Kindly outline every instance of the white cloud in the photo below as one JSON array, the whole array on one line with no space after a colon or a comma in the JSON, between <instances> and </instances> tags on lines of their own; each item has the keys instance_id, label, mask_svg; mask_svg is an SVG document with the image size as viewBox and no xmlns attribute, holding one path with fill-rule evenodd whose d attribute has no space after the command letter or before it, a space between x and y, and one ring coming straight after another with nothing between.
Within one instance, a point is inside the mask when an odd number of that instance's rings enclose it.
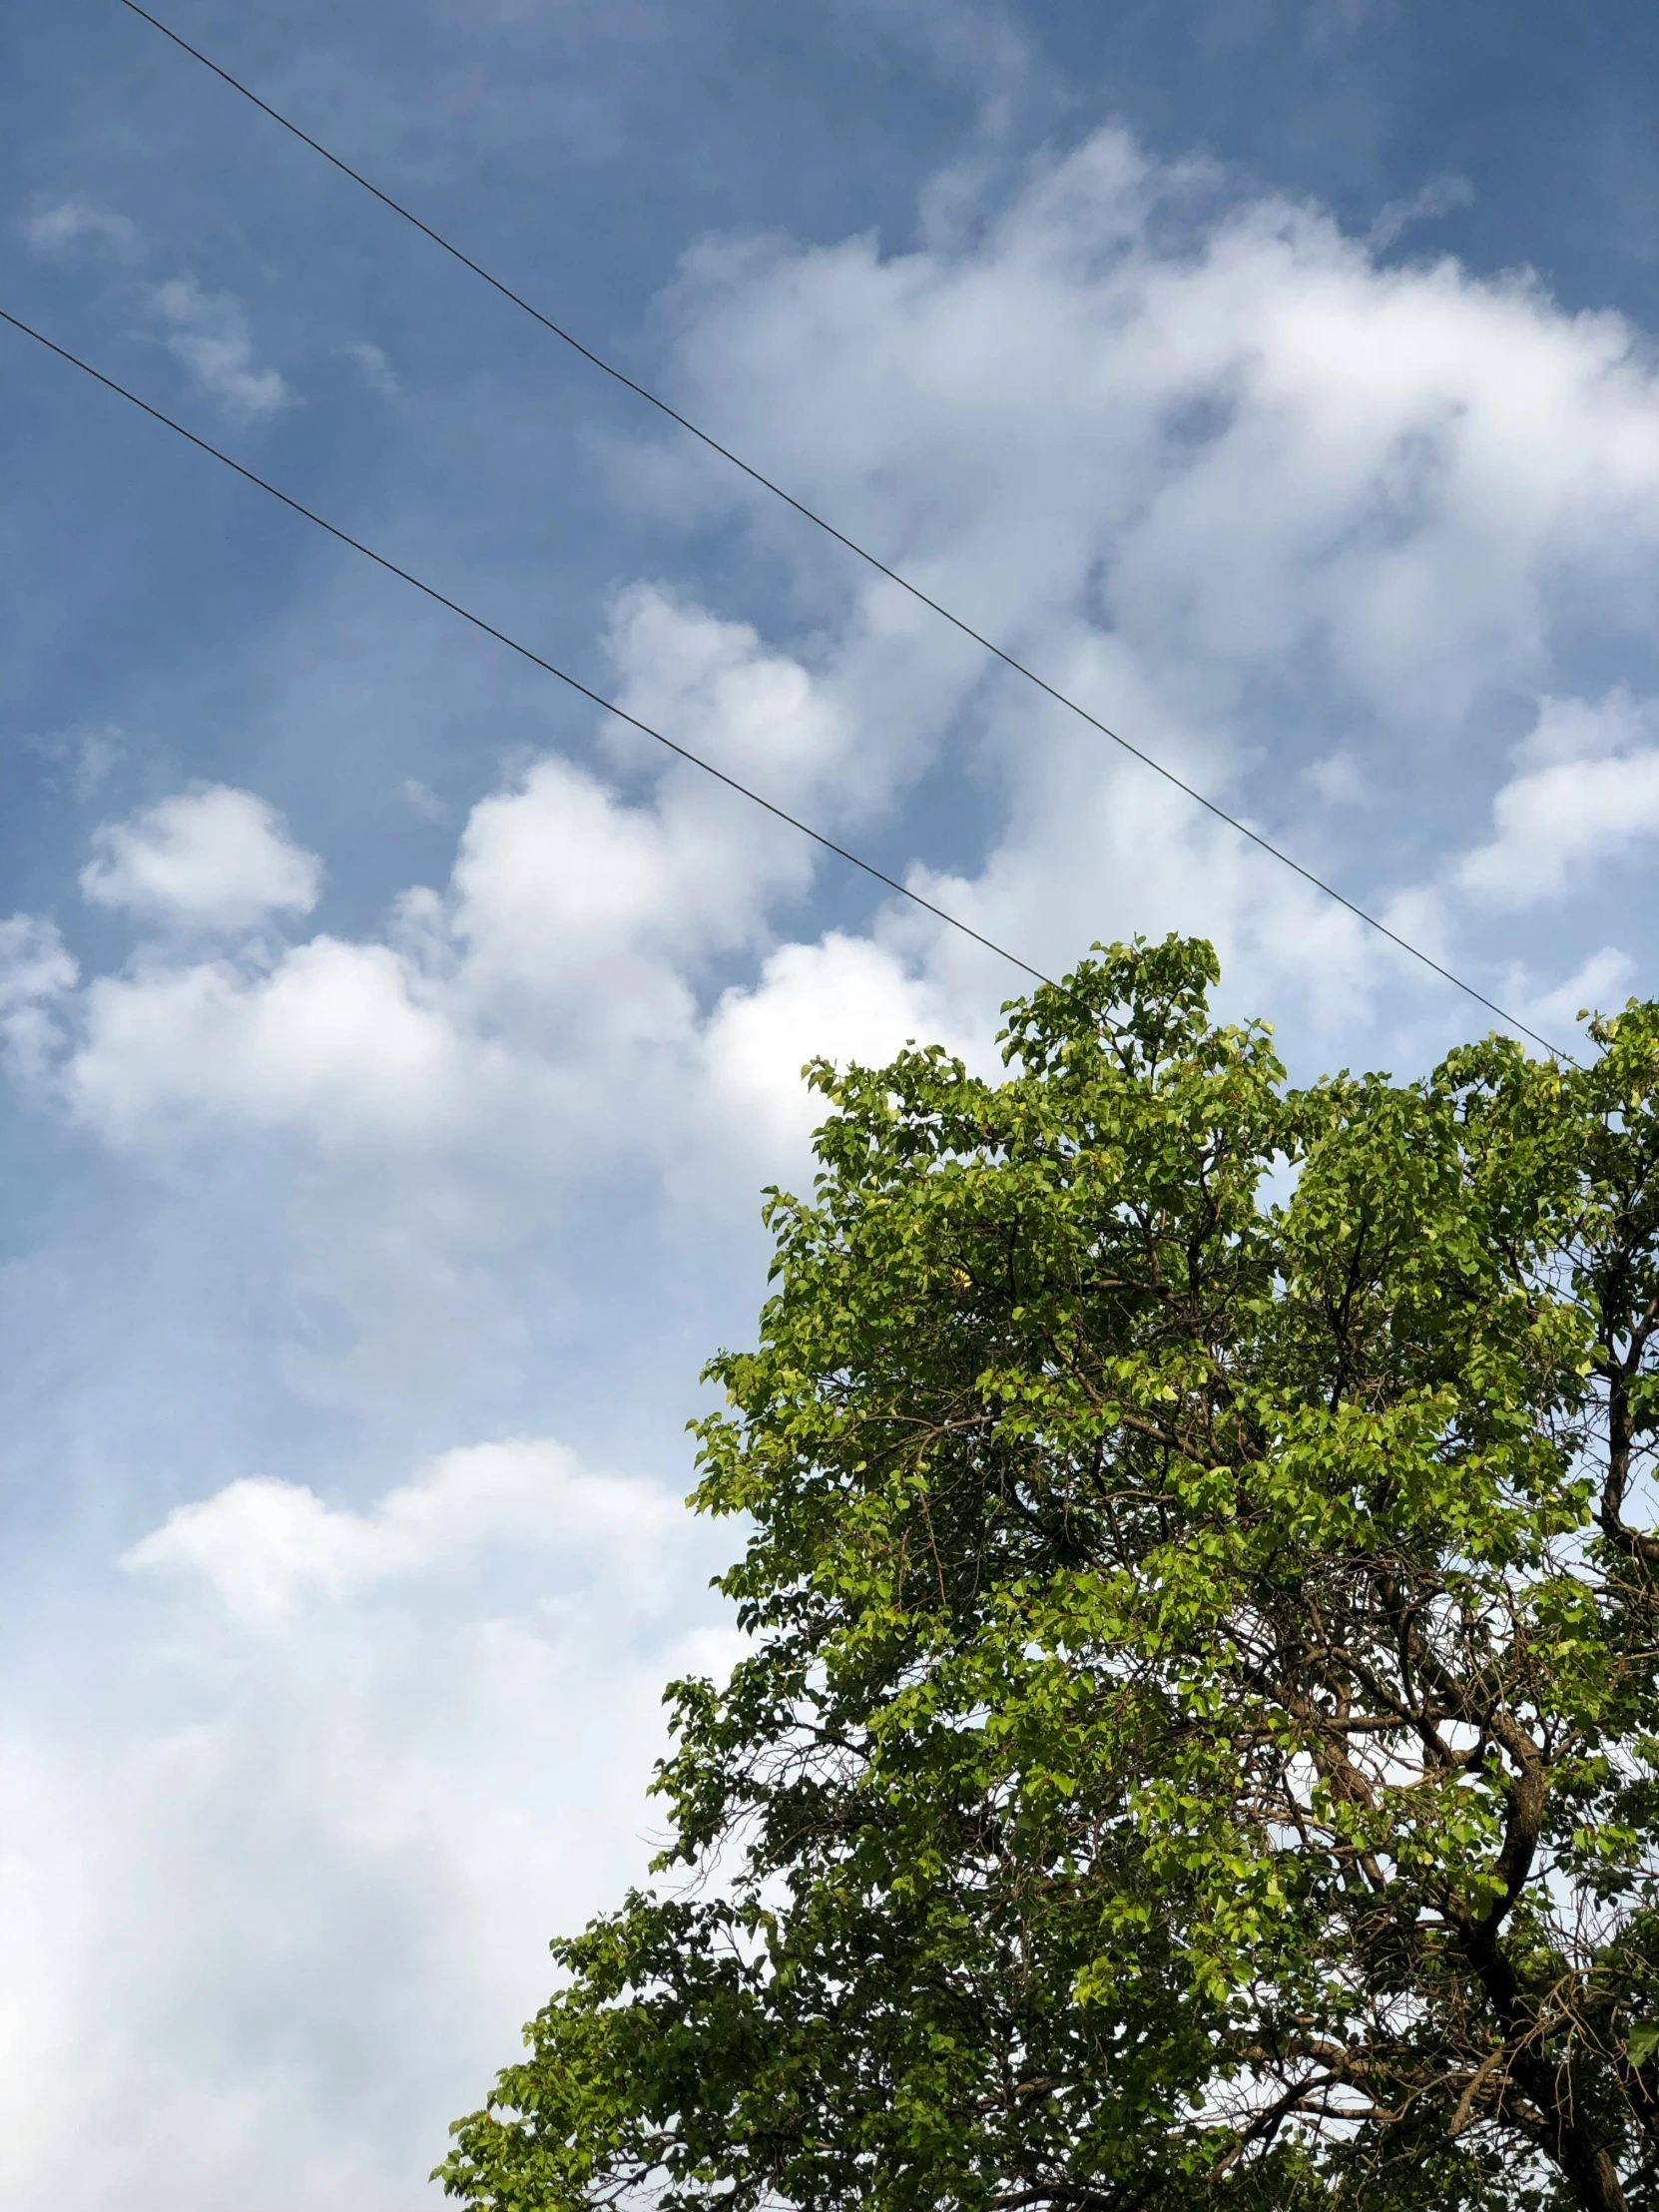
<instances>
[{"instance_id":1,"label":"white cloud","mask_svg":"<svg viewBox=\"0 0 1659 2212\"><path fill-rule=\"evenodd\" d=\"M1308 779L1321 801L1330 807L1355 807L1365 804L1368 796L1364 774L1353 754L1339 753L1313 764L1307 772Z\"/></svg>"},{"instance_id":2,"label":"white cloud","mask_svg":"<svg viewBox=\"0 0 1659 2212\"><path fill-rule=\"evenodd\" d=\"M629 713L743 779L765 778L771 795L797 801L832 781L838 788L830 801L847 807L844 788L855 738L846 710L793 657L767 652L752 625L719 620L704 609L682 602L660 585L635 585L614 600L608 642L611 658L627 679L618 703ZM628 753L638 754L640 741L614 724L606 734Z\"/></svg>"},{"instance_id":3,"label":"white cloud","mask_svg":"<svg viewBox=\"0 0 1659 2212\"><path fill-rule=\"evenodd\" d=\"M126 1552L121 1564L131 1572L196 1573L208 1580L234 1616L251 1621L288 1615L309 1598L336 1600L382 1582L468 1563L471 1553L487 1543L506 1541L591 1554L595 1545L634 1545L634 1562L642 1577L651 1573L651 1555L674 1511L661 1494L641 1481L589 1474L567 1448L547 1440L519 1439L453 1449L409 1483L387 1492L368 1515L328 1505L305 1486L268 1478L241 1478L205 1501L176 1508L162 1526Z\"/></svg>"},{"instance_id":4,"label":"white cloud","mask_svg":"<svg viewBox=\"0 0 1659 2212\"><path fill-rule=\"evenodd\" d=\"M0 922L0 1049L15 1076L30 1084L41 1077L62 1048L63 1034L52 1007L74 987L79 971L54 924L35 916L15 915Z\"/></svg>"},{"instance_id":5,"label":"white cloud","mask_svg":"<svg viewBox=\"0 0 1659 2212\"><path fill-rule=\"evenodd\" d=\"M121 2212L164 2201L172 2212L219 2212L229 2187L248 2212L289 2212L292 2205L400 2207L417 2200L450 2116L474 2101L542 1990L547 1933L607 1904L617 1881L645 1871L641 1783L663 1743L660 1685L670 1674L723 1666L732 1648L702 1590L715 1554L666 1497L641 1482L592 1474L559 1444L524 1441L450 1453L361 1512L323 1507L292 1486L238 1484L173 1518L131 1554L128 1583L103 1592L104 1619L122 1614L133 1697L100 1678L69 1728L49 1712L24 1729L14 1704L0 1741L7 1891L0 2022L11 2056L0 2098L0 2194L25 2196L52 2144L74 2137L89 2081L98 2084L99 2126L80 2137L70 2197L78 2212ZM191 1585L205 1580L223 1603L201 1606Z\"/></svg>"},{"instance_id":6,"label":"white cloud","mask_svg":"<svg viewBox=\"0 0 1659 2212\"><path fill-rule=\"evenodd\" d=\"M880 1065L905 1039L973 1043L949 1036L955 1024L943 996L907 975L901 962L882 946L833 932L818 945L788 944L771 954L754 985L725 992L708 1025L703 1047L717 1114L752 1142L755 1128L767 1131L769 1153L797 1152L826 1109L824 1100L803 1085L800 1070L813 1059Z\"/></svg>"},{"instance_id":7,"label":"white cloud","mask_svg":"<svg viewBox=\"0 0 1659 2212\"><path fill-rule=\"evenodd\" d=\"M77 245L90 241L114 252L123 262L140 258L144 245L138 229L128 217L70 198L39 209L23 219L21 227L28 245L37 253L47 257L58 256Z\"/></svg>"},{"instance_id":8,"label":"white cloud","mask_svg":"<svg viewBox=\"0 0 1659 2212\"><path fill-rule=\"evenodd\" d=\"M399 796L410 812L418 818L435 826L442 826L450 820L450 810L423 780L407 778L401 783Z\"/></svg>"},{"instance_id":9,"label":"white cloud","mask_svg":"<svg viewBox=\"0 0 1659 2212\"><path fill-rule=\"evenodd\" d=\"M718 429L725 409L759 459L1189 778L1364 894L1390 787L1490 757L1483 704L1499 687L1547 701L1587 588L1605 624L1640 630L1659 549L1659 399L1630 332L1613 318L1564 316L1536 289L1471 280L1452 266L1382 271L1318 213L1272 200L1227 204L1212 170L1156 167L1113 131L1031 174L1006 203L937 227L925 249L884 257L872 240L799 252L777 241L698 251L675 296L682 395ZM748 1212L757 1182L798 1176L814 1107L796 1071L815 1048L876 1055L915 1033L984 1044L1018 972L891 901L870 932L800 930L801 900L847 890L839 865L635 735L601 726L623 789L556 758L534 763L471 810L446 882L411 887L386 931L227 961L156 952L80 993L62 1093L80 1122L145 1159L271 1141L307 1160L307 1281L346 1307L359 1388L419 1390L447 1372L445 1300L479 1343L518 1328L509 1255L557 1250L580 1194L626 1166L641 1204ZM659 582L620 591L606 631L623 705L804 816L901 867L934 823L905 809L918 777L967 795L991 827L913 874L917 889L1053 974L1096 938L1197 927L1217 938L1236 1009L1270 1011L1307 1049L1348 1054L1383 1003L1405 1027L1387 1050L1416 1057L1469 1017L1417 995L1418 976L1353 919L1086 729L1017 685L887 582L862 576L762 505L753 517L805 610L793 637L768 637ZM1465 860L1464 896L1431 860L1375 891L1389 918L1502 996L1463 932L1538 827L1517 789L1492 851ZM1567 879L1610 809L1555 810L1554 844L1524 880ZM1629 736L1596 755L1630 826L1642 748ZM748 494L669 474L662 495L692 507ZM1530 1000L1556 987L1556 973L1502 980ZM1533 749L1511 783L1560 767Z\"/></svg>"},{"instance_id":10,"label":"white cloud","mask_svg":"<svg viewBox=\"0 0 1659 2212\"><path fill-rule=\"evenodd\" d=\"M402 397L402 387L383 349L372 341L358 340L342 344L338 351L353 363L366 387L377 396L388 401L394 401Z\"/></svg>"},{"instance_id":11,"label":"white cloud","mask_svg":"<svg viewBox=\"0 0 1659 2212\"><path fill-rule=\"evenodd\" d=\"M148 321L162 324L166 347L187 371L196 388L212 399L229 420L242 426L269 418L292 402L293 394L278 369L259 362L245 304L229 292L208 292L193 276L180 276L130 291ZM91 244L132 270L147 257L144 236L129 217L71 198L38 208L22 219L20 227L29 249L46 259L58 258ZM380 348L360 342L343 348L372 387L390 397L396 384Z\"/></svg>"},{"instance_id":12,"label":"white cloud","mask_svg":"<svg viewBox=\"0 0 1659 2212\"><path fill-rule=\"evenodd\" d=\"M76 798L83 803L90 801L105 782L121 758L126 748L126 733L117 726L111 725L102 730L83 734L75 741L73 778Z\"/></svg>"},{"instance_id":13,"label":"white cloud","mask_svg":"<svg viewBox=\"0 0 1659 2212\"><path fill-rule=\"evenodd\" d=\"M868 240L798 253L778 243L699 250L676 296L685 397L701 416L730 409L758 458L962 608L1151 750L1337 876L1369 864L1380 790L1482 737L1478 716L1496 684L1543 692L1560 650L1557 613L1595 578L1606 620L1646 620L1637 584L1659 557L1659 401L1625 327L1444 267L1382 271L1317 213L1271 201L1219 207L1213 171L1157 168L1111 131L1033 173L1006 205L887 258ZM270 1141L307 1163L307 1281L344 1305L362 1390L443 1375L444 1301L487 1343L480 1312L517 1296L508 1256L556 1249L581 1195L626 1167L643 1204L747 1213L756 1183L799 1175L814 1107L796 1072L814 1049L880 1055L912 1033L983 1045L1018 972L891 901L870 930L799 931L800 901L847 883L810 844L628 731L601 726L624 790L558 758L535 762L472 808L447 882L410 887L385 931L217 960L157 948L78 994L60 1092L83 1125L145 1159ZM1383 993L1436 1043L1461 1016L1416 998L1412 971L1346 914L1087 729L1018 686L888 583L848 570L763 507L754 524L790 562L806 621L783 643L657 582L619 592L606 631L623 705L796 812L899 864L931 821L901 813L919 776L971 793L993 826L970 855L914 869L917 889L1052 974L1096 938L1195 927L1217 938L1233 1003L1346 1053ZM1381 886L1380 903L1451 965L1468 958L1443 868ZM179 839L146 823L112 831L88 881L135 904ZM314 896L315 866L238 795L271 864L230 869L224 895ZM1300 773L1248 784L1251 750L1302 737ZM1627 820L1639 749L1607 743ZM1499 804L1507 855L1531 819L1515 795ZM1489 900L1509 859L1462 863ZM1542 872L1574 865L1562 815ZM1533 999L1559 978L1506 981ZM1533 749L1521 779L1559 767Z\"/></svg>"},{"instance_id":14,"label":"white cloud","mask_svg":"<svg viewBox=\"0 0 1659 2212\"><path fill-rule=\"evenodd\" d=\"M276 368L259 365L245 307L229 293L208 293L191 277L175 277L155 286L150 295L151 310L167 328L166 344L197 386L233 423L246 424L269 418L290 403L293 394Z\"/></svg>"},{"instance_id":15,"label":"white cloud","mask_svg":"<svg viewBox=\"0 0 1659 2212\"><path fill-rule=\"evenodd\" d=\"M1493 802L1494 837L1462 858L1453 877L1460 889L1493 904L1515 909L1560 896L1591 863L1619 856L1640 840L1659 832L1659 704L1637 701L1618 689L1596 706L1579 700L1546 700L1532 735L1519 750L1520 772L1501 787Z\"/></svg>"},{"instance_id":16,"label":"white cloud","mask_svg":"<svg viewBox=\"0 0 1659 2212\"><path fill-rule=\"evenodd\" d=\"M423 991L421 976L390 947L319 936L289 952L269 972L224 961L144 966L132 975L98 977L84 1000L84 1042L69 1066L65 1082L77 1113L115 1142L170 1141L208 1118L251 1129L301 1128L328 1149L395 1134L435 1134L487 1076L492 1057L483 1039L470 1069L459 1059L463 1040Z\"/></svg>"},{"instance_id":17,"label":"white cloud","mask_svg":"<svg viewBox=\"0 0 1659 2212\"><path fill-rule=\"evenodd\" d=\"M297 1132L327 1151L440 1146L463 1154L489 1126L543 1160L563 1149L575 1174L596 1155L571 1148L572 1122L601 1158L648 1137L660 1105L683 1088L701 1052L696 986L714 962L766 943L771 905L811 885L814 847L794 830L760 819L742 798L636 738L651 783L634 803L567 761L545 759L471 810L446 888L410 890L385 942L315 937L272 961L148 955L131 972L97 977L82 998L80 1043L63 1078L77 1115L121 1143L170 1145L206 1122ZM865 807L855 772L838 800L827 788L835 770L855 769L849 715L799 662L766 651L754 633L642 586L619 599L611 635L623 700L733 768L832 823ZM288 843L260 800L218 789L173 800L98 834L99 855L82 879L89 896L152 917L248 928L263 912L314 898L318 863ZM893 747L865 787L890 786L903 749ZM625 1111L606 1092L618 1080L630 1095Z\"/></svg>"},{"instance_id":18,"label":"white cloud","mask_svg":"<svg viewBox=\"0 0 1659 2212\"><path fill-rule=\"evenodd\" d=\"M1545 1035L1560 1039L1567 1049L1573 1049L1574 1026L1583 1012L1617 1010L1639 985L1636 964L1629 954L1613 946L1602 946L1588 955L1569 976L1545 991L1529 994L1525 975L1517 973L1511 978L1518 1002L1518 1011Z\"/></svg>"},{"instance_id":19,"label":"white cloud","mask_svg":"<svg viewBox=\"0 0 1659 2212\"><path fill-rule=\"evenodd\" d=\"M1566 316L1522 283L1472 281L1452 264L1382 271L1318 211L1271 199L1227 204L1213 170L1150 165L1121 133L1107 131L1035 175L1010 205L928 252L883 256L872 238L800 253L776 241L705 247L688 260L680 290L682 394L705 418L941 598L1052 666L1077 620L1104 625L1163 698L1225 732L1259 672L1318 674L1321 700L1417 727L1423 745L1457 729L1496 667L1527 681L1551 651L1551 593L1568 573L1629 581L1646 572L1658 543L1659 407L1634 333L1615 316ZM1029 733L1036 702L1014 710ZM1111 719L1119 700L1091 693Z\"/></svg>"},{"instance_id":20,"label":"white cloud","mask_svg":"<svg viewBox=\"0 0 1659 2212\"><path fill-rule=\"evenodd\" d=\"M1368 244L1374 252L1383 252L1414 225L1435 219L1472 203L1475 196L1471 183L1461 175L1443 174L1431 179L1414 193L1384 205L1371 226L1368 235Z\"/></svg>"},{"instance_id":21,"label":"white cloud","mask_svg":"<svg viewBox=\"0 0 1659 2212\"><path fill-rule=\"evenodd\" d=\"M1319 214L1270 200L1217 210L1214 173L1149 165L1122 134L1105 131L1065 161L1040 166L1003 210L885 259L871 240L798 253L776 242L698 251L679 287L680 365L691 412L739 421L748 450L973 617L1196 784L1251 812L1250 749L1306 738L1296 848L1335 873L1378 752L1401 763L1480 743L1477 716L1495 684L1540 686L1558 651L1556 603L1596 580L1608 621L1646 619L1636 583L1659 557L1659 402L1627 328L1609 317L1564 317L1534 290L1470 280L1451 266L1382 271ZM84 1122L129 1146L163 1152L202 1127L296 1137L358 1179L340 1195L341 1236L372 1252L359 1209L390 1204L398 1175L419 1177L424 1221L470 1264L552 1233L571 1188L632 1159L682 1193L795 1170L808 1117L794 1069L851 995L880 1010L872 1035L987 1033L1016 975L915 912L887 914L872 944L790 948L791 909L822 873L811 846L627 731L605 730L629 797L564 761L544 760L473 808L447 885L413 887L384 940L313 939L269 966L156 960L89 986L65 1091ZM865 839L928 770L976 775L996 827L975 859L915 871L926 895L1052 974L1096 938L1197 927L1218 939L1235 1003L1347 1038L1384 987L1409 1007L1417 978L1349 916L1082 726L1022 688L885 581L823 566L795 527L758 508L755 527L791 551L814 628L788 649L658 583L621 591L607 633L626 708L827 829ZM1398 883L1381 898L1456 964L1457 924L1432 887ZM353 1317L370 1334L394 1300L362 1283ZM1285 778L1264 784L1266 811L1285 807Z\"/></svg>"},{"instance_id":22,"label":"white cloud","mask_svg":"<svg viewBox=\"0 0 1659 2212\"><path fill-rule=\"evenodd\" d=\"M180 928L243 931L276 914L303 915L315 905L321 881L320 860L289 841L278 816L266 802L246 792L215 784L170 797L93 833L94 856L79 876L83 894L94 903Z\"/></svg>"}]
</instances>

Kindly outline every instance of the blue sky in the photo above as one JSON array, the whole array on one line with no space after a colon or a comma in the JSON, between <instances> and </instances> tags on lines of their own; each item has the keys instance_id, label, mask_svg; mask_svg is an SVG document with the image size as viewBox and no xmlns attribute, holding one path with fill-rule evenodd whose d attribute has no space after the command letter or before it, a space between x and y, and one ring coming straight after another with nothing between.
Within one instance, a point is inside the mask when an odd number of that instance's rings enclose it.
<instances>
[{"instance_id":1,"label":"blue sky","mask_svg":"<svg viewBox=\"0 0 1659 2212\"><path fill-rule=\"evenodd\" d=\"M984 1065L1012 975L326 541L51 358L5 335L6 807L0 814L5 1567L0 2003L14 2036L0 2179L79 2212L402 2212L546 1987L545 1937L602 1908L644 1864L661 1681L733 1649L705 1583L732 1541L682 1514L702 1359L748 1333L765 1286L760 1187L810 1174L802 1061L938 1036ZM182 0L177 26L565 323L1545 1034L1653 985L1659 790L1659 374L1658 30L1650 10L1257 4L1069 8L836 0L812 8L523 0L248 9ZM491 295L111 0L72 0L6 24L4 302L331 517L1052 973L1100 937L1204 929L1223 949L1226 1007L1273 1018L1292 1067L1420 1066L1486 1017L1005 674Z\"/></svg>"}]
</instances>

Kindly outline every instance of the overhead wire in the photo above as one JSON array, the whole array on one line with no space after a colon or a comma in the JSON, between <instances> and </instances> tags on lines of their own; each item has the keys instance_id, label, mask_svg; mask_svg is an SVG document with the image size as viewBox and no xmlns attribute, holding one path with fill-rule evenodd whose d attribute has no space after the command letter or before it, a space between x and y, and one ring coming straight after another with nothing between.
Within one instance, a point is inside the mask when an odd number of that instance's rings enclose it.
<instances>
[{"instance_id":1,"label":"overhead wire","mask_svg":"<svg viewBox=\"0 0 1659 2212\"><path fill-rule=\"evenodd\" d=\"M1570 1059L1512 1013L1195 787L932 596L641 382L632 377L539 308L136 0L120 3L576 353L689 434L1057 704L1145 766L1182 794L1426 968L1545 1049Z\"/></svg>"}]
</instances>

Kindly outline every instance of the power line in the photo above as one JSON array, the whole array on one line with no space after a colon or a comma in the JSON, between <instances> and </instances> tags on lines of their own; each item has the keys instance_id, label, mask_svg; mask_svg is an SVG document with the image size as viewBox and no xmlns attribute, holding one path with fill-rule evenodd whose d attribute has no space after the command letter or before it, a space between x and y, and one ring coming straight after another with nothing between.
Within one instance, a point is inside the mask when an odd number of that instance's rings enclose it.
<instances>
[{"instance_id":1,"label":"power line","mask_svg":"<svg viewBox=\"0 0 1659 2212\"><path fill-rule=\"evenodd\" d=\"M182 36L135 0L120 0L122 4L579 355L662 414L1018 675L1166 781L1178 791L1454 987L1551 1052L1558 1050L1494 1001L1162 764L938 601L658 395L591 348Z\"/></svg>"},{"instance_id":2,"label":"power line","mask_svg":"<svg viewBox=\"0 0 1659 2212\"><path fill-rule=\"evenodd\" d=\"M0 319L126 400L310 523L604 710L932 915L1051 988L1062 990L1046 973L724 771L647 724L544 657L320 515L25 321L0 306Z\"/></svg>"}]
</instances>

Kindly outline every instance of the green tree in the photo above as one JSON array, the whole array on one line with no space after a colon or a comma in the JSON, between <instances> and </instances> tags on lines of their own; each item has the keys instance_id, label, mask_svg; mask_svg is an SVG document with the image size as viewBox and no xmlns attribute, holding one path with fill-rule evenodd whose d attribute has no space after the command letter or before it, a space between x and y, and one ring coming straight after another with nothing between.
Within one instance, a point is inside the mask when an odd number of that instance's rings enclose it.
<instances>
[{"instance_id":1,"label":"green tree","mask_svg":"<svg viewBox=\"0 0 1659 2212\"><path fill-rule=\"evenodd\" d=\"M771 1194L777 1257L757 1350L712 1363L729 1408L702 1423L700 1510L746 1517L748 1553L723 1581L751 1642L726 1684L675 1683L662 1885L554 1947L563 1983L440 2171L450 2193L494 2212L601 2205L1171 2212L1180 2207L1659 2208L1659 1539L1647 1529L1659 1395L1659 1004L1600 1021L1590 1067L1534 1061L1500 1037L1453 1052L1425 1082L1360 1076L1289 1090L1265 1029L1210 1023L1211 949L1177 940L1110 951L1008 1011L1005 1082L984 1083L937 1049L908 1049L887 1068L810 1071L830 1102L813 1202Z\"/></svg>"}]
</instances>

